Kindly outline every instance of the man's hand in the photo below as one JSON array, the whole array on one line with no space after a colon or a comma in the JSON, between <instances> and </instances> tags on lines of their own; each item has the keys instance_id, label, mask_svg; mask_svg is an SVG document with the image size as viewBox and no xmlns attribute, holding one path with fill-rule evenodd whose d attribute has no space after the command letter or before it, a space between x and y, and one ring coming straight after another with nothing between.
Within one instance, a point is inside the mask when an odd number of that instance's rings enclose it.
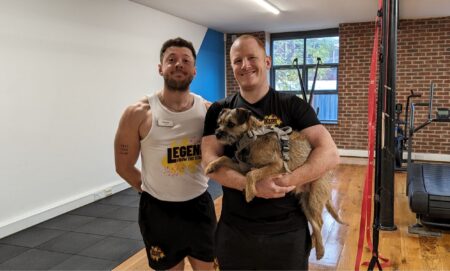
<instances>
[{"instance_id":1,"label":"man's hand","mask_svg":"<svg viewBox=\"0 0 450 271\"><path fill-rule=\"evenodd\" d=\"M268 199L273 198L279 198L283 197L288 193L295 189L296 186L289 185L289 174L278 174L262 179L256 183L256 196L262 198Z\"/></svg>"}]
</instances>

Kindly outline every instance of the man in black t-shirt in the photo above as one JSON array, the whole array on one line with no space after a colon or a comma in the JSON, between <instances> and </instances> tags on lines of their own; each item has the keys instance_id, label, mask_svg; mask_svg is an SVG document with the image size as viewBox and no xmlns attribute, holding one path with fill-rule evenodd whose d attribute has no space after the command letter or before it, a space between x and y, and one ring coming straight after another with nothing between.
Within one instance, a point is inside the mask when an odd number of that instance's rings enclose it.
<instances>
[{"instance_id":1,"label":"man in black t-shirt","mask_svg":"<svg viewBox=\"0 0 450 271\"><path fill-rule=\"evenodd\" d=\"M214 132L217 127L216 121L222 108L235 108L242 107L251 110L254 115L266 123L280 127L289 126L305 135L313 149L306 163L289 174L280 174L267 177L256 184L256 198L247 204L243 190L245 186L245 176L231 169L223 167L208 176L223 185L223 194L222 211L216 234L216 253L220 269L273 270L307 270L311 241L306 219L298 205L298 199L290 192L296 187L315 180L337 165L339 158L336 147L328 131L320 124L314 111L308 104L296 96L277 92L270 88L267 79L267 73L271 65L271 59L266 56L263 43L258 39L249 35L243 35L234 41L230 51L230 59L234 75L240 87L239 92L213 104L207 112L202 143L202 163L204 167L212 161L223 155L234 157L235 146L222 146L216 139Z\"/></svg>"}]
</instances>

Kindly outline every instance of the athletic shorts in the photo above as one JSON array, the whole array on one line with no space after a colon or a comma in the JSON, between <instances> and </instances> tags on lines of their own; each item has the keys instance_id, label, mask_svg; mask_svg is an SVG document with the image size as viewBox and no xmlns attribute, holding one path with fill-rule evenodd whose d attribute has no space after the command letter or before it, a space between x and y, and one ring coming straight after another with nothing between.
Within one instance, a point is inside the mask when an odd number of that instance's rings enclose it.
<instances>
[{"instance_id":1,"label":"athletic shorts","mask_svg":"<svg viewBox=\"0 0 450 271\"><path fill-rule=\"evenodd\" d=\"M216 250L218 263L220 270L308 270L308 260L311 248L311 239L308 226L304 227L288 232L269 234L256 233L251 231L245 231L226 222L221 219L219 222L216 234Z\"/></svg>"},{"instance_id":2,"label":"athletic shorts","mask_svg":"<svg viewBox=\"0 0 450 271\"><path fill-rule=\"evenodd\" d=\"M214 258L214 234L216 227L216 218L213 200L208 192L206 192L199 196L191 200L183 202L174 202L160 201L144 191L140 197L139 216L139 224L141 232L146 248L148 258L149 266L155 270L170 269L183 260L186 256L190 256L196 259L207 262L213 262Z\"/></svg>"}]
</instances>

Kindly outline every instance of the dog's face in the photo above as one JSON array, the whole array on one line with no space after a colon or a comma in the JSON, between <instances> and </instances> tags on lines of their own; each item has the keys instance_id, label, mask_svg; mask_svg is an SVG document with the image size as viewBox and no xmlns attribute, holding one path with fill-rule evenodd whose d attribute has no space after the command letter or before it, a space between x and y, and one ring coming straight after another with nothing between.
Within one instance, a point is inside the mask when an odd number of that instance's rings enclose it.
<instances>
[{"instance_id":1,"label":"dog's face","mask_svg":"<svg viewBox=\"0 0 450 271\"><path fill-rule=\"evenodd\" d=\"M217 121L218 127L215 132L215 135L219 142L226 145L230 145L240 140L241 137L247 132L250 127L249 122L251 116L251 112L249 110L241 108L232 109L224 108L220 113Z\"/></svg>"}]
</instances>

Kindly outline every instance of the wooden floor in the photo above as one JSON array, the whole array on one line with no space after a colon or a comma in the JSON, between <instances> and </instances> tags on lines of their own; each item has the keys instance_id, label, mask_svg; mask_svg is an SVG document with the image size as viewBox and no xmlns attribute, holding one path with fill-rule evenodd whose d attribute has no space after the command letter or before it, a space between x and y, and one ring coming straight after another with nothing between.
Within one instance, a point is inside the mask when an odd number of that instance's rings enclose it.
<instances>
[{"instance_id":1,"label":"wooden floor","mask_svg":"<svg viewBox=\"0 0 450 271\"><path fill-rule=\"evenodd\" d=\"M325 223L323 231L326 252L324 258L319 261L315 261L315 254L313 249L310 259L310 270L354 270L354 265L357 247L359 230L360 210L363 185L365 173L365 166L341 164L335 172L336 177L333 183L333 200L341 215L348 225L341 225L332 220L328 214L324 214L325 218ZM406 173L396 173L395 180L395 223L399 229L391 232L384 231L380 232L380 243L379 250L381 255L389 258L393 265L383 270L450 270L450 232L442 232L441 237L427 237L408 234L408 226L415 223L415 216L409 209L408 200L405 194ZM144 249L114 269L115 271L130 270L149 270ZM364 248L363 260L370 260L369 250ZM216 212L220 215L221 203L220 197L216 202ZM192 270L188 263L185 270ZM368 270L363 265L360 270Z\"/></svg>"}]
</instances>

